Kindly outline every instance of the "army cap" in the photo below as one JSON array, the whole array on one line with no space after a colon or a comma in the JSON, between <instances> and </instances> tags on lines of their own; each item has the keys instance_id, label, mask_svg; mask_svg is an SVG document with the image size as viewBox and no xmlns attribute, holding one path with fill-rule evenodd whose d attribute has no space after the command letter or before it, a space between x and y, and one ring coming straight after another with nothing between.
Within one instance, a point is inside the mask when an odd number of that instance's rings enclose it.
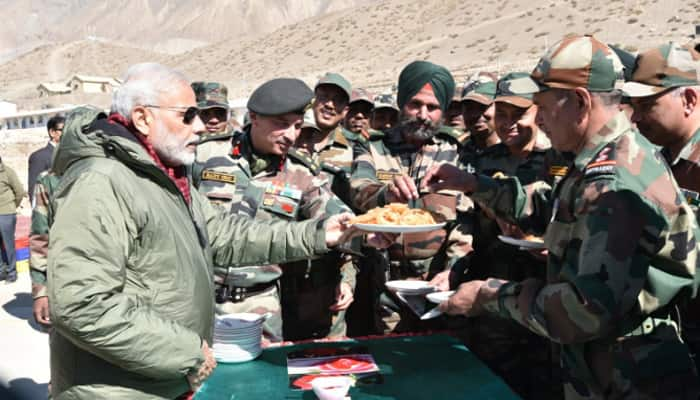
<instances>
[{"instance_id":1,"label":"army cap","mask_svg":"<svg viewBox=\"0 0 700 400\"><path fill-rule=\"evenodd\" d=\"M318 82L314 88L314 92L320 85L333 85L338 87L342 89L347 96L348 100L350 100L352 96L352 88L350 82L345 79L342 75L335 73L326 73Z\"/></svg>"},{"instance_id":2,"label":"army cap","mask_svg":"<svg viewBox=\"0 0 700 400\"><path fill-rule=\"evenodd\" d=\"M199 81L191 83L191 86L195 94L198 107L203 109L217 107L229 109L228 98L227 100L228 92L226 85L216 82L207 82Z\"/></svg>"},{"instance_id":3,"label":"army cap","mask_svg":"<svg viewBox=\"0 0 700 400\"><path fill-rule=\"evenodd\" d=\"M473 101L485 105L489 105L493 102L496 92L497 75L489 72L480 72L471 77L469 81L464 86L462 93L462 101Z\"/></svg>"},{"instance_id":4,"label":"army cap","mask_svg":"<svg viewBox=\"0 0 700 400\"><path fill-rule=\"evenodd\" d=\"M301 80L294 78L277 78L266 82L253 91L248 101L247 106L248 110L258 114L268 116L281 115L289 113L294 113L303 114L309 106L314 94L309 87Z\"/></svg>"},{"instance_id":5,"label":"army cap","mask_svg":"<svg viewBox=\"0 0 700 400\"><path fill-rule=\"evenodd\" d=\"M374 106L374 102L372 101L372 97L371 93L364 89L360 88L352 89L352 94L350 98L349 104L357 102L366 102L372 107Z\"/></svg>"},{"instance_id":6,"label":"army cap","mask_svg":"<svg viewBox=\"0 0 700 400\"><path fill-rule=\"evenodd\" d=\"M550 88L571 89L582 87L592 92L609 92L615 90L618 82L622 80L623 74L623 66L618 56L610 47L591 36L567 36L546 51L531 74L532 79L540 86L540 92Z\"/></svg>"},{"instance_id":7,"label":"army cap","mask_svg":"<svg viewBox=\"0 0 700 400\"><path fill-rule=\"evenodd\" d=\"M522 72L513 72L504 76L498 81L496 93L494 101L508 103L521 108L528 108L532 106L534 93L539 92L539 87L532 79L528 73Z\"/></svg>"},{"instance_id":8,"label":"army cap","mask_svg":"<svg viewBox=\"0 0 700 400\"><path fill-rule=\"evenodd\" d=\"M454 102L461 102L462 100L462 93L464 89L464 87L459 85L458 84L455 88L454 94L451 101Z\"/></svg>"},{"instance_id":9,"label":"army cap","mask_svg":"<svg viewBox=\"0 0 700 400\"><path fill-rule=\"evenodd\" d=\"M398 112L400 111L397 105L394 97L390 94L383 94L375 97L374 100L374 110L385 108L389 108L394 110Z\"/></svg>"},{"instance_id":10,"label":"army cap","mask_svg":"<svg viewBox=\"0 0 700 400\"><path fill-rule=\"evenodd\" d=\"M642 53L638 56L637 65L632 74L631 80L625 83L622 90L630 97L642 97L651 96L672 88L686 86L699 85L698 73L700 69L700 54L690 47L683 47L676 43L672 42Z\"/></svg>"}]
</instances>

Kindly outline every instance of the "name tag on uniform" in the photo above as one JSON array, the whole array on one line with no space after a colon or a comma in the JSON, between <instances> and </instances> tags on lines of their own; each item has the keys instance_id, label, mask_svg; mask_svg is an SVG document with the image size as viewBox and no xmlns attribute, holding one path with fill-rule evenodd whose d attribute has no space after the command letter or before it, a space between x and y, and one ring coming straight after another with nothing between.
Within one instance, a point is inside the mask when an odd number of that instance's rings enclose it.
<instances>
[{"instance_id":1,"label":"name tag on uniform","mask_svg":"<svg viewBox=\"0 0 700 400\"><path fill-rule=\"evenodd\" d=\"M202 180L205 180L221 182L232 184L235 184L237 179L235 175L221 172L218 172L213 170L205 169L202 173Z\"/></svg>"},{"instance_id":2,"label":"name tag on uniform","mask_svg":"<svg viewBox=\"0 0 700 400\"><path fill-rule=\"evenodd\" d=\"M566 166L551 166L549 169L549 174L552 176L564 176L566 175L568 171L568 167Z\"/></svg>"},{"instance_id":3,"label":"name tag on uniform","mask_svg":"<svg viewBox=\"0 0 700 400\"><path fill-rule=\"evenodd\" d=\"M378 180L383 181L392 181L394 177L394 176L399 175L398 173L383 171L377 171L376 175Z\"/></svg>"}]
</instances>

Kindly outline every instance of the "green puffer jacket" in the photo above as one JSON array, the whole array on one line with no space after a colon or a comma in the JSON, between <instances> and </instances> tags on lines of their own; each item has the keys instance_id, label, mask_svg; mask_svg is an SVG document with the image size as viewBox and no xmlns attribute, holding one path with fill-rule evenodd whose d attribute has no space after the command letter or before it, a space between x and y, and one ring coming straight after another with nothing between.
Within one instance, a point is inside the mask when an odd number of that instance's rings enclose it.
<instances>
[{"instance_id":1,"label":"green puffer jacket","mask_svg":"<svg viewBox=\"0 0 700 400\"><path fill-rule=\"evenodd\" d=\"M191 189L192 201L189 207L173 182L155 164L136 138L125 128L102 119L88 126L65 130L55 157L54 169L62 178L54 196L55 217L50 233L48 280L51 318L55 329L51 338L52 393L54 399L172 399L189 390L185 374L200 367L203 360L200 348L202 339L211 343L214 315L213 261L221 265L257 265L303 259L326 252L325 235L319 220L294 224L267 222L258 224L245 217L218 213L195 189Z\"/></svg>"}]
</instances>

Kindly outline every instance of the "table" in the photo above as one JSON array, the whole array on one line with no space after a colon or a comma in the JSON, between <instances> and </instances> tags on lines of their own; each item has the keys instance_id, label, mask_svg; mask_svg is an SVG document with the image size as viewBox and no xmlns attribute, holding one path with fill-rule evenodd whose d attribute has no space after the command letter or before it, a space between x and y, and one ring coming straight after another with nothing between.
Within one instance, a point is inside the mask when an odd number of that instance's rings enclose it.
<instances>
[{"instance_id":1,"label":"table","mask_svg":"<svg viewBox=\"0 0 700 400\"><path fill-rule=\"evenodd\" d=\"M500 378L495 375L461 343L451 336L441 334L428 336L386 337L364 340L353 340L337 342L309 343L266 349L259 358L251 362L236 364L220 364L195 396L195 400L302 399L316 399L312 391L296 391L289 389L286 362L287 353L309 347L333 347L354 344L368 347L384 377L384 383L352 387L349 394L354 399L492 399L505 400L518 398Z\"/></svg>"}]
</instances>

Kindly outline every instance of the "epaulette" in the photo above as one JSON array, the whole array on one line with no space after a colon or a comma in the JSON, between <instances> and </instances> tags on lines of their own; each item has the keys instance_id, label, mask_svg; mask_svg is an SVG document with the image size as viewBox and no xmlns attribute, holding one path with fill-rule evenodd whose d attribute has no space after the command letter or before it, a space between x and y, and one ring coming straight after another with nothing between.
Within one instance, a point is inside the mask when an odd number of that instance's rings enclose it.
<instances>
[{"instance_id":1,"label":"epaulette","mask_svg":"<svg viewBox=\"0 0 700 400\"><path fill-rule=\"evenodd\" d=\"M443 125L438 129L437 135L454 141L458 144L461 144L460 139L464 132L462 130L448 126Z\"/></svg>"},{"instance_id":2,"label":"epaulette","mask_svg":"<svg viewBox=\"0 0 700 400\"><path fill-rule=\"evenodd\" d=\"M585 167L583 172L584 178L596 177L606 175L615 175L617 170L616 151L616 142L612 142L605 145L601 150L596 153Z\"/></svg>"},{"instance_id":3,"label":"epaulette","mask_svg":"<svg viewBox=\"0 0 700 400\"><path fill-rule=\"evenodd\" d=\"M197 145L212 141L225 140L231 139L235 135L240 132L232 131L234 130L229 130L229 131L213 133L205 134L200 135L200 139Z\"/></svg>"},{"instance_id":4,"label":"epaulette","mask_svg":"<svg viewBox=\"0 0 700 400\"><path fill-rule=\"evenodd\" d=\"M320 166L322 170L329 173L333 175L336 175L343 174L345 171L341 168L337 166L322 161Z\"/></svg>"},{"instance_id":5,"label":"epaulette","mask_svg":"<svg viewBox=\"0 0 700 400\"><path fill-rule=\"evenodd\" d=\"M385 134L383 131L372 129L370 129L369 132L369 140L372 141L381 140L384 138Z\"/></svg>"},{"instance_id":6,"label":"epaulette","mask_svg":"<svg viewBox=\"0 0 700 400\"><path fill-rule=\"evenodd\" d=\"M295 161L300 163L306 167L311 171L313 175L317 175L321 172L321 168L318 163L313 160L310 156L303 152L298 150L299 149L290 148L286 155Z\"/></svg>"}]
</instances>

